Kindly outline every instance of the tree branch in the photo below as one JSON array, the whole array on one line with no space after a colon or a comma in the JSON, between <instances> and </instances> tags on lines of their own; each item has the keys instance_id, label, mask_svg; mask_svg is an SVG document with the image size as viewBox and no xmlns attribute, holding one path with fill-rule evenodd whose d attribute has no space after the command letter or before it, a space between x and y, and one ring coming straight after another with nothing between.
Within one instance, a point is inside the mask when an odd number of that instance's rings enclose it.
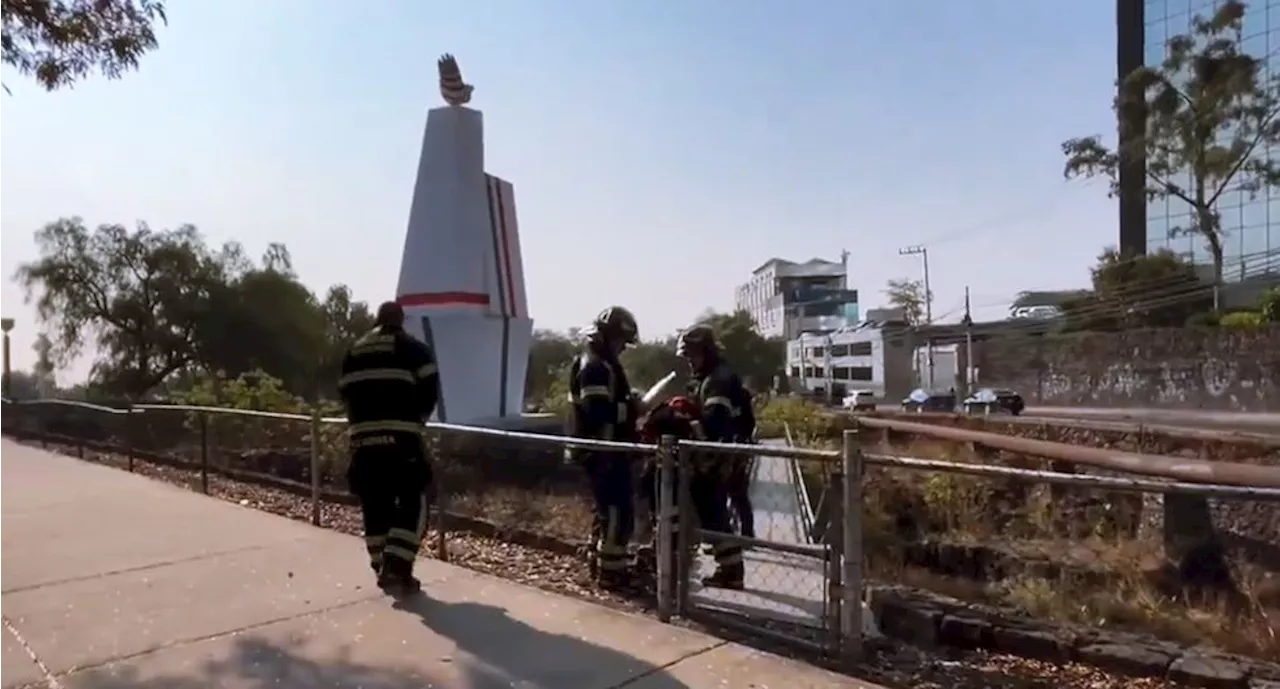
<instances>
[{"instance_id":1,"label":"tree branch","mask_svg":"<svg viewBox=\"0 0 1280 689\"><path fill-rule=\"evenodd\" d=\"M1272 110L1260 124L1254 137L1243 154L1238 159L1227 174L1223 178L1218 188L1211 196L1208 202L1209 207L1214 206L1221 195L1245 163L1252 159L1252 155L1263 139L1267 137L1267 128L1280 112L1280 108Z\"/></svg>"},{"instance_id":2,"label":"tree branch","mask_svg":"<svg viewBox=\"0 0 1280 689\"><path fill-rule=\"evenodd\" d=\"M1186 202L1194 209L1199 209L1199 204L1178 186L1161 179L1160 177L1148 170L1146 174L1149 179L1161 187L1164 193L1172 195Z\"/></svg>"}]
</instances>

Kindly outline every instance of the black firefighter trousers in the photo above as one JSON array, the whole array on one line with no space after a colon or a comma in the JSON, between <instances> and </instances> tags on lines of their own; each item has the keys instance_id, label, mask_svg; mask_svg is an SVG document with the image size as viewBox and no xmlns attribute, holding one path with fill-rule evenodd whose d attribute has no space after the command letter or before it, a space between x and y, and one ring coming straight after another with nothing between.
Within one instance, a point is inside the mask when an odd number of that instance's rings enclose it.
<instances>
[{"instance_id":1,"label":"black firefighter trousers","mask_svg":"<svg viewBox=\"0 0 1280 689\"><path fill-rule=\"evenodd\" d=\"M736 509L748 511L746 519L740 516L744 536L754 537L754 527L748 498L744 506L734 491L745 492L749 487L749 476L745 486L735 485L736 475L725 477L726 467L720 464L695 466L691 474L689 487L691 504L694 510L695 523L705 531L725 533L731 533L728 505L732 503ZM711 544L718 565L732 572L743 563L743 548L735 542L728 542L709 535L706 540ZM647 465L641 479L640 498L652 505L652 512L655 523L659 512L660 476L656 462ZM678 497L673 529L678 534L680 527L680 501ZM680 469L678 466L672 480L678 496L680 481ZM746 472L741 470L740 475L746 476Z\"/></svg>"},{"instance_id":2,"label":"black firefighter trousers","mask_svg":"<svg viewBox=\"0 0 1280 689\"><path fill-rule=\"evenodd\" d=\"M609 577L624 574L630 567L631 563L627 548L634 528L634 495L631 457L623 453L601 452L591 452L585 456L585 465L591 485L595 507L595 514L592 537L592 563L598 575Z\"/></svg>"},{"instance_id":3,"label":"black firefighter trousers","mask_svg":"<svg viewBox=\"0 0 1280 689\"><path fill-rule=\"evenodd\" d=\"M731 533L728 506L728 476L730 468L724 460L706 465L696 466L690 481L691 499L703 531ZM724 575L741 579L744 561L742 547L737 543L711 536L707 539L712 547L718 571Z\"/></svg>"},{"instance_id":4,"label":"black firefighter trousers","mask_svg":"<svg viewBox=\"0 0 1280 689\"><path fill-rule=\"evenodd\" d=\"M372 568L381 576L406 578L412 575L414 561L425 532L428 513L427 491L432 479L431 467L423 453L408 451L394 445L359 449L353 455L347 477L351 491L360 500L366 547Z\"/></svg>"},{"instance_id":5,"label":"black firefighter trousers","mask_svg":"<svg viewBox=\"0 0 1280 689\"><path fill-rule=\"evenodd\" d=\"M750 538L755 538L754 519L754 508L750 499L751 475L754 465L751 459L744 457L736 457L732 460L732 466L726 487L728 494L729 504L738 518L739 528L741 535Z\"/></svg>"}]
</instances>

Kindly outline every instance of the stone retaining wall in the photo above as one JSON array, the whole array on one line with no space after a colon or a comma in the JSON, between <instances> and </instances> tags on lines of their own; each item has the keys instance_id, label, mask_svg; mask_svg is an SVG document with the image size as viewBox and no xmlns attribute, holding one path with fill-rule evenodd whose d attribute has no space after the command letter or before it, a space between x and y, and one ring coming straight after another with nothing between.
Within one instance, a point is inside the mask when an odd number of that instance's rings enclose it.
<instances>
[{"instance_id":1,"label":"stone retaining wall","mask_svg":"<svg viewBox=\"0 0 1280 689\"><path fill-rule=\"evenodd\" d=\"M1165 677L1188 685L1213 689L1280 689L1280 665L1223 653L1209 648L1189 647L1136 634L1078 627L1035 620L1009 611L897 586L872 586L868 588L869 605L885 635L923 647L946 646L963 649L983 649L1054 662L1081 662L1110 671L1140 677Z\"/></svg>"},{"instance_id":2,"label":"stone retaining wall","mask_svg":"<svg viewBox=\"0 0 1280 689\"><path fill-rule=\"evenodd\" d=\"M975 344L975 360L982 384L1014 387L1032 404L1097 407L1135 407L1267 412L1280 411L1280 326L1257 330L1191 329L1148 330L1035 337L1022 334L995 334L989 340Z\"/></svg>"}]
</instances>

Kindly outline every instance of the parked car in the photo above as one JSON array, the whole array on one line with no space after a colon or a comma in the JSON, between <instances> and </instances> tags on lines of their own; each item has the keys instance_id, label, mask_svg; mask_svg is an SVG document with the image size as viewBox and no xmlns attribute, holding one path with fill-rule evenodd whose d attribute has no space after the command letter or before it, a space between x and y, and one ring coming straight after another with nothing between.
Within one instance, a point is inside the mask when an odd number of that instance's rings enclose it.
<instances>
[{"instance_id":1,"label":"parked car","mask_svg":"<svg viewBox=\"0 0 1280 689\"><path fill-rule=\"evenodd\" d=\"M978 413L987 414L1004 412L1017 416L1025 409L1025 403L1020 394L1013 390L1001 388L981 388L964 400L963 407L966 414Z\"/></svg>"},{"instance_id":2,"label":"parked car","mask_svg":"<svg viewBox=\"0 0 1280 689\"><path fill-rule=\"evenodd\" d=\"M954 391L928 391L919 387L901 401L901 407L904 412L954 412L956 408L956 397Z\"/></svg>"},{"instance_id":3,"label":"parked car","mask_svg":"<svg viewBox=\"0 0 1280 689\"><path fill-rule=\"evenodd\" d=\"M860 390L856 390L846 395L842 401L842 407L847 410L858 412L875 411L876 407L875 396L872 391Z\"/></svg>"}]
</instances>

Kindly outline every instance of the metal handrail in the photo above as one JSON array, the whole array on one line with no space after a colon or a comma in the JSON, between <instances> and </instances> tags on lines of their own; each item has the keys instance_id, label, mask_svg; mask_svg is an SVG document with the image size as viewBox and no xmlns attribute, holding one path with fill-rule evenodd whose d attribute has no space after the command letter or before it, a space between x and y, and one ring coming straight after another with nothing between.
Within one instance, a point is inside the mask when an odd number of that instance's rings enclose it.
<instances>
[{"instance_id":1,"label":"metal handrail","mask_svg":"<svg viewBox=\"0 0 1280 689\"><path fill-rule=\"evenodd\" d=\"M424 426L429 430L433 430L463 434L486 436L580 449L607 451L638 452L645 453L656 452L659 446L651 444L617 441L610 441L505 430L446 423L429 422Z\"/></svg>"},{"instance_id":2,"label":"metal handrail","mask_svg":"<svg viewBox=\"0 0 1280 689\"><path fill-rule=\"evenodd\" d=\"M832 624L837 652L854 662L860 654L863 583L863 465L877 465L901 470L930 471L1048 484L1090 487L1122 491L1199 495L1280 503L1280 485L1230 485L1234 482L1204 483L1079 474L953 462L865 452L856 429L843 431L841 452L772 447L768 452L777 456L827 462L840 459L840 488L834 494L831 526L837 531L827 540L829 550L815 550L813 546L769 546L786 552L824 552L832 565L826 572L834 601L826 615L839 620ZM661 459L658 530L659 552L676 552L676 543L691 544L693 520L680 520L681 533L674 533L676 447L749 456L761 453L761 446L666 439L661 445L612 442L432 422L423 429L513 439L569 447L635 452L656 452ZM874 419L858 419L860 426L893 428L1045 456L1103 466L1110 469L1158 475L1152 462L1174 463L1166 473L1176 479L1179 473L1200 479L1221 477L1196 471L1189 462L1180 459L1118 453L942 427ZM311 422L311 493L312 523L320 524L322 502L331 499L320 484L318 430L321 423L342 424L342 419L320 419L318 408L308 415L189 405L138 405L123 410L71 400L33 400L18 402L4 401L8 404L47 404L77 407L114 414L127 414L168 410L200 414L221 414ZM670 558L659 557L658 618L669 620L677 594L687 603L687 590L673 593L671 583ZM208 493L209 466L207 424L201 424L202 488ZM443 521L437 527L437 553L444 557L447 530ZM1137 467L1126 466L1125 456L1140 460ZM681 557L679 567L688 568L688 558ZM689 472L679 472L687 480Z\"/></svg>"},{"instance_id":3,"label":"metal handrail","mask_svg":"<svg viewBox=\"0 0 1280 689\"><path fill-rule=\"evenodd\" d=\"M1046 426L1058 428L1070 428L1094 431L1134 434L1149 433L1179 439L1224 442L1246 442L1260 445L1269 449L1280 448L1280 434L1225 428L1216 429L1209 427L1197 428L1183 427L1162 423L1145 423L1062 417L1042 415L999 417L991 420L1026 426Z\"/></svg>"},{"instance_id":4,"label":"metal handrail","mask_svg":"<svg viewBox=\"0 0 1280 689\"><path fill-rule=\"evenodd\" d=\"M1280 468L1126 453L947 427L877 418L858 418L859 425L875 428L885 428L962 441L974 442L991 447L1176 481L1168 482L1050 472L867 453L869 462L910 469L1051 482L1065 479L1069 485L1117 488L1141 485L1151 492L1186 492L1208 496L1271 500L1273 493L1280 494ZM597 440L430 422L424 428L444 431L528 441L573 448L647 453L657 451L658 445ZM122 409L73 400L39 399L4 402L16 405L62 405L113 414L166 410L306 421L313 417L298 414L194 405L142 404ZM758 445L679 440L678 447L750 456L761 453ZM768 451L774 456L829 462L839 459L841 452L794 448L773 448ZM320 421L334 424L345 423L345 419L331 417Z\"/></svg>"},{"instance_id":5,"label":"metal handrail","mask_svg":"<svg viewBox=\"0 0 1280 689\"><path fill-rule=\"evenodd\" d=\"M751 456L762 454L795 459L803 459L824 462L840 461L840 453L836 451L813 450L802 448L784 448L776 447L762 453L760 445L688 440L681 439L677 443L680 448L711 451L734 455Z\"/></svg>"},{"instance_id":6,"label":"metal handrail","mask_svg":"<svg viewBox=\"0 0 1280 689\"><path fill-rule=\"evenodd\" d=\"M23 400L14 400L6 398L2 402L16 406L35 405L44 404L77 407L99 412L114 414L128 414L131 410L128 408L118 408L101 405L75 400L45 399Z\"/></svg>"},{"instance_id":7,"label":"metal handrail","mask_svg":"<svg viewBox=\"0 0 1280 689\"><path fill-rule=\"evenodd\" d=\"M970 415L941 412L907 413L888 412L879 418L922 420L928 423L932 419L958 420L973 419L1024 426L1040 426L1091 431L1133 434L1148 433L1177 439L1224 442L1246 442L1259 445L1268 449L1280 448L1280 434L1230 428L1215 428L1211 426L1191 428L1161 423L1131 422L1094 418L1059 416L1046 414L1014 415Z\"/></svg>"},{"instance_id":8,"label":"metal handrail","mask_svg":"<svg viewBox=\"0 0 1280 689\"><path fill-rule=\"evenodd\" d=\"M812 504L798 459L789 458L789 468L797 496L802 537L809 543L813 543L813 531L814 517ZM785 421L783 425L786 443L788 448L794 448L795 444L790 426Z\"/></svg>"},{"instance_id":9,"label":"metal handrail","mask_svg":"<svg viewBox=\"0 0 1280 689\"><path fill-rule=\"evenodd\" d=\"M932 471L970 475L994 479L1000 478L1055 485L1110 489L1129 492L1186 494L1271 502L1280 502L1280 489L1240 486L1161 481L1146 479L1078 474L1000 466L961 463L944 460L924 459L881 454L863 453L863 459L867 464L921 471Z\"/></svg>"},{"instance_id":10,"label":"metal handrail","mask_svg":"<svg viewBox=\"0 0 1280 689\"><path fill-rule=\"evenodd\" d=\"M275 412L256 410L195 405L155 404L137 404L132 406L132 410L149 411L175 411L198 412L235 415L262 418L268 418L286 420L311 421L311 416L295 413Z\"/></svg>"},{"instance_id":11,"label":"metal handrail","mask_svg":"<svg viewBox=\"0 0 1280 689\"><path fill-rule=\"evenodd\" d=\"M881 418L866 417L857 419L859 425L870 428L877 428L960 442L969 442L995 449L1096 467L1113 471L1143 475L1195 483L1234 485L1257 487L1280 488L1280 467L1256 465L1124 452L1116 450L1079 446L938 425Z\"/></svg>"}]
</instances>

